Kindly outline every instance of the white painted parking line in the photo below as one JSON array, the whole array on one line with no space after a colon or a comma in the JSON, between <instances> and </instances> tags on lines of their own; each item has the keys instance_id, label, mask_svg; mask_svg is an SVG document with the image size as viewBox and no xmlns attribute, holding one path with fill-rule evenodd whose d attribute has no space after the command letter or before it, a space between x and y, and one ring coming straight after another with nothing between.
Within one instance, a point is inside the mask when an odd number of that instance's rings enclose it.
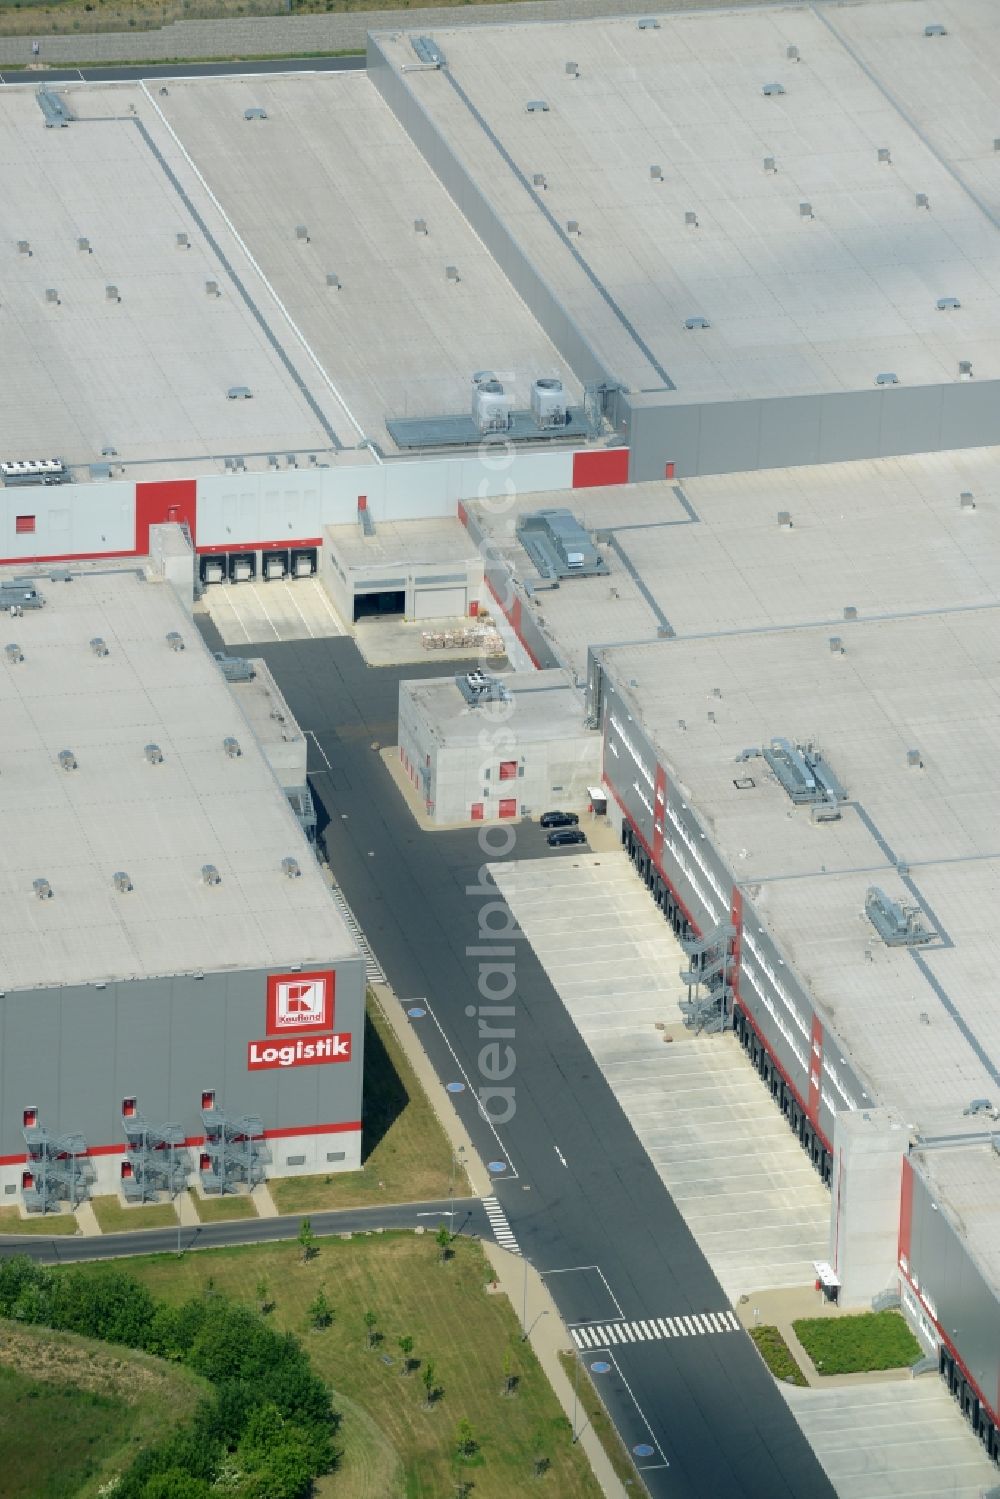
<instances>
[{"instance_id":1,"label":"white painted parking line","mask_svg":"<svg viewBox=\"0 0 1000 1499\"><path fill-rule=\"evenodd\" d=\"M294 590L285 582L282 586L287 594L289 601L305 627L310 638L316 638L314 633L294 596Z\"/></svg>"},{"instance_id":2,"label":"white painted parking line","mask_svg":"<svg viewBox=\"0 0 1000 1499\"><path fill-rule=\"evenodd\" d=\"M256 585L252 582L244 585L257 604L267 623L274 635L276 640L281 640L281 634L275 625L262 599L257 591Z\"/></svg>"}]
</instances>

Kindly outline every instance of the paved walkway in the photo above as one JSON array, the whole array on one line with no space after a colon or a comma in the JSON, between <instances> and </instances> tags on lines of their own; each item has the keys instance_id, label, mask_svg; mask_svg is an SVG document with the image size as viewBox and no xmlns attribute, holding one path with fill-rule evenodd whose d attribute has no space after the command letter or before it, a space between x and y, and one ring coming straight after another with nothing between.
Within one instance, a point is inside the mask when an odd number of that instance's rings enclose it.
<instances>
[{"instance_id":1,"label":"paved walkway","mask_svg":"<svg viewBox=\"0 0 1000 1499\"><path fill-rule=\"evenodd\" d=\"M43 36L38 61L42 66L70 63L125 63L225 57L248 58L272 55L303 56L312 53L364 49L368 30L427 29L491 23L557 21L608 16L724 8L714 0L658 0L652 7L644 0L517 0L509 4L351 12L342 14L243 18L232 20L178 22L158 30ZM0 64L32 63L32 35L0 38ZM769 0L748 0L752 4L766 4Z\"/></svg>"},{"instance_id":2,"label":"paved walkway","mask_svg":"<svg viewBox=\"0 0 1000 1499\"><path fill-rule=\"evenodd\" d=\"M860 1385L911 1381L912 1377L909 1367L865 1373L834 1376L823 1376L816 1371L809 1356L796 1335L793 1326L794 1321L804 1318L834 1318L858 1314L858 1308L843 1308L829 1301L811 1285L791 1288L769 1289L741 1298L737 1310L738 1317L749 1330L756 1325L777 1327L811 1387L826 1390L840 1387L855 1388Z\"/></svg>"}]
</instances>

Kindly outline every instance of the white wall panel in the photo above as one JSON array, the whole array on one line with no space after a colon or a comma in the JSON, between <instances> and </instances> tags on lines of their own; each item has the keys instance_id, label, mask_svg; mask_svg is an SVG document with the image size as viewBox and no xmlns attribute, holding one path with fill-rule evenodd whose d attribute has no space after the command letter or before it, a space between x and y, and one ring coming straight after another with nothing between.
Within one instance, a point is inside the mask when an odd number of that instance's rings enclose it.
<instances>
[{"instance_id":1,"label":"white wall panel","mask_svg":"<svg viewBox=\"0 0 1000 1499\"><path fill-rule=\"evenodd\" d=\"M117 552L131 552L135 545L135 484L125 481L0 488L0 560L17 561L40 557L66 557ZM17 534L16 516L35 516L34 533Z\"/></svg>"}]
</instances>

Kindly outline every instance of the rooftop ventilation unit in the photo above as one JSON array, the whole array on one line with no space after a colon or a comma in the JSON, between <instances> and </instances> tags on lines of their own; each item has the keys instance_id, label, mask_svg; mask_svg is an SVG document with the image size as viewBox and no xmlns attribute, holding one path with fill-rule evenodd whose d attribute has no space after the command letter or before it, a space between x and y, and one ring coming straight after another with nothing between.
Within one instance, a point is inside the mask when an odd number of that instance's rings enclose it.
<instances>
[{"instance_id":1,"label":"rooftop ventilation unit","mask_svg":"<svg viewBox=\"0 0 1000 1499\"><path fill-rule=\"evenodd\" d=\"M960 509L964 511L972 511L976 509L974 496L971 492L965 491L960 494Z\"/></svg>"},{"instance_id":2,"label":"rooftop ventilation unit","mask_svg":"<svg viewBox=\"0 0 1000 1499\"><path fill-rule=\"evenodd\" d=\"M113 284L106 284L105 292L106 300L119 304L122 300L117 286Z\"/></svg>"},{"instance_id":3,"label":"rooftop ventilation unit","mask_svg":"<svg viewBox=\"0 0 1000 1499\"><path fill-rule=\"evenodd\" d=\"M561 379L544 377L534 380L531 389L531 411L536 424L541 428L557 428L565 425L567 421L567 397Z\"/></svg>"},{"instance_id":4,"label":"rooftop ventilation unit","mask_svg":"<svg viewBox=\"0 0 1000 1499\"><path fill-rule=\"evenodd\" d=\"M122 870L114 872L112 878L115 889L122 893L127 893L133 890L133 884L127 872Z\"/></svg>"},{"instance_id":5,"label":"rooftop ventilation unit","mask_svg":"<svg viewBox=\"0 0 1000 1499\"><path fill-rule=\"evenodd\" d=\"M869 886L865 899L865 913L888 947L915 947L924 945L934 940L937 934L924 925L919 907L902 905L894 901L879 887Z\"/></svg>"},{"instance_id":6,"label":"rooftop ventilation unit","mask_svg":"<svg viewBox=\"0 0 1000 1499\"><path fill-rule=\"evenodd\" d=\"M342 289L342 283L338 275L333 272L326 272L326 285L334 289Z\"/></svg>"},{"instance_id":7,"label":"rooftop ventilation unit","mask_svg":"<svg viewBox=\"0 0 1000 1499\"><path fill-rule=\"evenodd\" d=\"M579 64L575 62L569 61L565 63L565 72L567 76L574 78L578 78L580 74Z\"/></svg>"},{"instance_id":8,"label":"rooftop ventilation unit","mask_svg":"<svg viewBox=\"0 0 1000 1499\"><path fill-rule=\"evenodd\" d=\"M948 34L945 25L938 23L932 23L925 26L924 31L924 36L928 38L945 36Z\"/></svg>"},{"instance_id":9,"label":"rooftop ventilation unit","mask_svg":"<svg viewBox=\"0 0 1000 1499\"><path fill-rule=\"evenodd\" d=\"M707 329L711 327L710 321L705 316L694 316L686 319L684 326L686 330Z\"/></svg>"},{"instance_id":10,"label":"rooftop ventilation unit","mask_svg":"<svg viewBox=\"0 0 1000 1499\"><path fill-rule=\"evenodd\" d=\"M989 1115L995 1118L997 1113L994 1109L990 1098L976 1098L971 1101L968 1107L963 1110L963 1115L967 1117L985 1114Z\"/></svg>"},{"instance_id":11,"label":"rooftop ventilation unit","mask_svg":"<svg viewBox=\"0 0 1000 1499\"><path fill-rule=\"evenodd\" d=\"M109 649L106 643L102 637L93 637L89 643L91 651L98 657L105 657L109 655Z\"/></svg>"},{"instance_id":12,"label":"rooftop ventilation unit","mask_svg":"<svg viewBox=\"0 0 1000 1499\"><path fill-rule=\"evenodd\" d=\"M77 242L77 246L78 252L88 254L93 254L91 243L88 237L78 237Z\"/></svg>"},{"instance_id":13,"label":"rooftop ventilation unit","mask_svg":"<svg viewBox=\"0 0 1000 1499\"><path fill-rule=\"evenodd\" d=\"M664 179L662 166L654 164L649 166L649 175L652 180L662 182Z\"/></svg>"},{"instance_id":14,"label":"rooftop ventilation unit","mask_svg":"<svg viewBox=\"0 0 1000 1499\"><path fill-rule=\"evenodd\" d=\"M651 30L660 29L660 22L654 18L643 18L638 20L637 24L638 30Z\"/></svg>"},{"instance_id":15,"label":"rooftop ventilation unit","mask_svg":"<svg viewBox=\"0 0 1000 1499\"><path fill-rule=\"evenodd\" d=\"M606 575L609 571L608 564L597 550L590 536L568 508L551 508L523 515L516 526L516 536L528 554L541 577L547 579L561 579L578 576Z\"/></svg>"},{"instance_id":16,"label":"rooftop ventilation unit","mask_svg":"<svg viewBox=\"0 0 1000 1499\"><path fill-rule=\"evenodd\" d=\"M789 45L786 49L786 59L797 63L801 60L799 50L796 45Z\"/></svg>"},{"instance_id":17,"label":"rooftop ventilation unit","mask_svg":"<svg viewBox=\"0 0 1000 1499\"><path fill-rule=\"evenodd\" d=\"M243 117L245 121L267 120L267 115L266 110L261 107L250 107L244 110Z\"/></svg>"},{"instance_id":18,"label":"rooftop ventilation unit","mask_svg":"<svg viewBox=\"0 0 1000 1499\"><path fill-rule=\"evenodd\" d=\"M46 88L39 88L36 94L36 100L43 114L45 128L65 128L73 121L74 116L63 97Z\"/></svg>"},{"instance_id":19,"label":"rooftop ventilation unit","mask_svg":"<svg viewBox=\"0 0 1000 1499\"><path fill-rule=\"evenodd\" d=\"M773 157L765 157L763 163L763 169L766 174L777 174L776 159Z\"/></svg>"},{"instance_id":20,"label":"rooftop ventilation unit","mask_svg":"<svg viewBox=\"0 0 1000 1499\"><path fill-rule=\"evenodd\" d=\"M223 739L223 748L227 757L235 759L242 755L242 750L239 742L234 736L228 736Z\"/></svg>"},{"instance_id":21,"label":"rooftop ventilation unit","mask_svg":"<svg viewBox=\"0 0 1000 1499\"><path fill-rule=\"evenodd\" d=\"M188 234L185 232L176 232L175 241L176 248L181 249L189 250L191 246Z\"/></svg>"},{"instance_id":22,"label":"rooftop ventilation unit","mask_svg":"<svg viewBox=\"0 0 1000 1499\"><path fill-rule=\"evenodd\" d=\"M215 279L210 279L205 281L205 292L207 296L214 298L221 298L221 291L218 283Z\"/></svg>"},{"instance_id":23,"label":"rooftop ventilation unit","mask_svg":"<svg viewBox=\"0 0 1000 1499\"><path fill-rule=\"evenodd\" d=\"M311 242L307 226L301 224L296 226L295 233L296 240L307 243Z\"/></svg>"},{"instance_id":24,"label":"rooftop ventilation unit","mask_svg":"<svg viewBox=\"0 0 1000 1499\"><path fill-rule=\"evenodd\" d=\"M526 112L530 113L543 112L549 112L549 107L546 101L542 100L529 100L526 105Z\"/></svg>"},{"instance_id":25,"label":"rooftop ventilation unit","mask_svg":"<svg viewBox=\"0 0 1000 1499\"><path fill-rule=\"evenodd\" d=\"M446 59L437 44L429 36L419 36L411 39L414 51L421 62L429 66L440 68L446 65Z\"/></svg>"},{"instance_id":26,"label":"rooftop ventilation unit","mask_svg":"<svg viewBox=\"0 0 1000 1499\"><path fill-rule=\"evenodd\" d=\"M61 768L66 771L74 770L78 768L78 762L74 753L70 750L66 749L58 753L58 762Z\"/></svg>"},{"instance_id":27,"label":"rooftop ventilation unit","mask_svg":"<svg viewBox=\"0 0 1000 1499\"><path fill-rule=\"evenodd\" d=\"M973 371L971 361L967 360L960 360L958 365L959 379L966 380L971 380L973 377Z\"/></svg>"},{"instance_id":28,"label":"rooftop ventilation unit","mask_svg":"<svg viewBox=\"0 0 1000 1499\"><path fill-rule=\"evenodd\" d=\"M915 194L915 206L918 208L929 209L930 208L928 195L922 191Z\"/></svg>"},{"instance_id":29,"label":"rooftop ventilation unit","mask_svg":"<svg viewBox=\"0 0 1000 1499\"><path fill-rule=\"evenodd\" d=\"M834 636L829 638L829 648L831 653L841 655L845 654L845 649L841 637Z\"/></svg>"},{"instance_id":30,"label":"rooftop ventilation unit","mask_svg":"<svg viewBox=\"0 0 1000 1499\"><path fill-rule=\"evenodd\" d=\"M891 154L889 148L877 148L877 159L878 163L891 165Z\"/></svg>"},{"instance_id":31,"label":"rooftop ventilation unit","mask_svg":"<svg viewBox=\"0 0 1000 1499\"><path fill-rule=\"evenodd\" d=\"M777 521L779 528L791 530L793 527L791 513L787 511L779 511L777 514Z\"/></svg>"},{"instance_id":32,"label":"rooftop ventilation unit","mask_svg":"<svg viewBox=\"0 0 1000 1499\"><path fill-rule=\"evenodd\" d=\"M542 173L534 173L532 179L533 186L541 190L545 190L547 187L547 181L545 175Z\"/></svg>"},{"instance_id":33,"label":"rooftop ventilation unit","mask_svg":"<svg viewBox=\"0 0 1000 1499\"><path fill-rule=\"evenodd\" d=\"M575 220L569 220L566 224L566 230L569 235L579 236L581 232L580 229L579 221Z\"/></svg>"},{"instance_id":34,"label":"rooftop ventilation unit","mask_svg":"<svg viewBox=\"0 0 1000 1499\"><path fill-rule=\"evenodd\" d=\"M959 298L952 296L947 296L938 299L936 303L937 310L957 310L962 306Z\"/></svg>"},{"instance_id":35,"label":"rooftop ventilation unit","mask_svg":"<svg viewBox=\"0 0 1000 1499\"><path fill-rule=\"evenodd\" d=\"M414 232L419 235L428 236L427 220L420 218L414 220Z\"/></svg>"},{"instance_id":36,"label":"rooftop ventilation unit","mask_svg":"<svg viewBox=\"0 0 1000 1499\"><path fill-rule=\"evenodd\" d=\"M846 798L846 792L833 773L817 748L811 743L797 745L784 738L776 737L761 749L762 756L794 804L799 805L836 804Z\"/></svg>"},{"instance_id":37,"label":"rooftop ventilation unit","mask_svg":"<svg viewBox=\"0 0 1000 1499\"><path fill-rule=\"evenodd\" d=\"M5 646L5 657L10 664L16 664L24 661L24 657L23 652L18 644L14 643L10 643Z\"/></svg>"},{"instance_id":38,"label":"rooftop ventilation unit","mask_svg":"<svg viewBox=\"0 0 1000 1499\"><path fill-rule=\"evenodd\" d=\"M250 388L246 386L232 386L227 391L227 399L232 400L248 400L252 398L252 392Z\"/></svg>"},{"instance_id":39,"label":"rooftop ventilation unit","mask_svg":"<svg viewBox=\"0 0 1000 1499\"><path fill-rule=\"evenodd\" d=\"M784 95L786 91L783 85L779 83L769 83L762 86L762 92L763 96L768 97Z\"/></svg>"},{"instance_id":40,"label":"rooftop ventilation unit","mask_svg":"<svg viewBox=\"0 0 1000 1499\"><path fill-rule=\"evenodd\" d=\"M480 433L493 433L506 431L510 428L512 407L510 399L505 393L502 383L494 377L475 379L472 394L471 413L474 424Z\"/></svg>"},{"instance_id":41,"label":"rooftop ventilation unit","mask_svg":"<svg viewBox=\"0 0 1000 1499\"><path fill-rule=\"evenodd\" d=\"M858 617L858 611L856 606L845 606L843 610L843 616L845 621L855 621Z\"/></svg>"},{"instance_id":42,"label":"rooftop ventilation unit","mask_svg":"<svg viewBox=\"0 0 1000 1499\"><path fill-rule=\"evenodd\" d=\"M685 224L688 226L698 227L699 223L697 213L693 211L689 210L685 212Z\"/></svg>"},{"instance_id":43,"label":"rooftop ventilation unit","mask_svg":"<svg viewBox=\"0 0 1000 1499\"><path fill-rule=\"evenodd\" d=\"M185 647L184 639L180 633L176 631L169 631L165 638L170 649L174 651L183 651Z\"/></svg>"},{"instance_id":44,"label":"rooftop ventilation unit","mask_svg":"<svg viewBox=\"0 0 1000 1499\"><path fill-rule=\"evenodd\" d=\"M875 378L875 385L880 386L896 385L899 384L898 376L893 372L883 372L877 374Z\"/></svg>"},{"instance_id":45,"label":"rooftop ventilation unit","mask_svg":"<svg viewBox=\"0 0 1000 1499\"><path fill-rule=\"evenodd\" d=\"M923 768L923 763L921 753L918 748L911 748L907 750L907 764L908 768Z\"/></svg>"},{"instance_id":46,"label":"rooftop ventilation unit","mask_svg":"<svg viewBox=\"0 0 1000 1499\"><path fill-rule=\"evenodd\" d=\"M41 900L51 899L53 895L53 891L49 881L45 878L36 878L33 882L33 890L36 897Z\"/></svg>"},{"instance_id":47,"label":"rooftop ventilation unit","mask_svg":"<svg viewBox=\"0 0 1000 1499\"><path fill-rule=\"evenodd\" d=\"M20 255L30 258L33 253L31 249L30 244L27 240L17 240L17 250Z\"/></svg>"},{"instance_id":48,"label":"rooftop ventilation unit","mask_svg":"<svg viewBox=\"0 0 1000 1499\"><path fill-rule=\"evenodd\" d=\"M459 675L453 679L469 706L476 707L485 702L496 701L506 701L508 697L507 691L501 679L479 669Z\"/></svg>"},{"instance_id":49,"label":"rooftop ventilation unit","mask_svg":"<svg viewBox=\"0 0 1000 1499\"><path fill-rule=\"evenodd\" d=\"M446 265L445 269L446 279L450 282L457 284L461 279L456 265Z\"/></svg>"},{"instance_id":50,"label":"rooftop ventilation unit","mask_svg":"<svg viewBox=\"0 0 1000 1499\"><path fill-rule=\"evenodd\" d=\"M44 485L60 484L66 477L66 467L60 459L36 459L34 460L14 460L0 462L0 476L6 486L24 485L40 483Z\"/></svg>"},{"instance_id":51,"label":"rooftop ventilation unit","mask_svg":"<svg viewBox=\"0 0 1000 1499\"><path fill-rule=\"evenodd\" d=\"M301 875L301 868L297 860L294 857L288 856L282 859L281 864L282 873L289 879L299 878Z\"/></svg>"},{"instance_id":52,"label":"rooftop ventilation unit","mask_svg":"<svg viewBox=\"0 0 1000 1499\"><path fill-rule=\"evenodd\" d=\"M46 288L44 295L46 304L51 305L61 305L59 294L57 288Z\"/></svg>"},{"instance_id":53,"label":"rooftop ventilation unit","mask_svg":"<svg viewBox=\"0 0 1000 1499\"><path fill-rule=\"evenodd\" d=\"M221 876L216 866L212 864L204 864L201 870L201 879L204 884L210 886L215 886L221 883Z\"/></svg>"},{"instance_id":54,"label":"rooftop ventilation unit","mask_svg":"<svg viewBox=\"0 0 1000 1499\"><path fill-rule=\"evenodd\" d=\"M149 743L144 746L144 754L147 762L153 765L157 765L162 763L164 758L160 746L154 743Z\"/></svg>"},{"instance_id":55,"label":"rooftop ventilation unit","mask_svg":"<svg viewBox=\"0 0 1000 1499\"><path fill-rule=\"evenodd\" d=\"M799 205L800 218L812 220L815 217L811 203L807 201L802 201Z\"/></svg>"}]
</instances>

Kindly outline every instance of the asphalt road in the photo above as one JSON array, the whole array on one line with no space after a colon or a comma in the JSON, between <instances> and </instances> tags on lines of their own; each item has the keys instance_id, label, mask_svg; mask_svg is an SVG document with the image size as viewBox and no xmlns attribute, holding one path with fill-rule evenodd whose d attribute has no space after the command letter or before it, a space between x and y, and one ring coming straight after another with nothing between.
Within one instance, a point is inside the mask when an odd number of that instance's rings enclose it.
<instances>
[{"instance_id":1,"label":"asphalt road","mask_svg":"<svg viewBox=\"0 0 1000 1499\"><path fill-rule=\"evenodd\" d=\"M91 82L99 83L213 76L318 72L363 71L366 65L364 53L345 56L264 59L229 62L207 62L94 66L81 69L72 67L33 70L17 69L0 72L0 85L34 85Z\"/></svg>"},{"instance_id":2,"label":"asphalt road","mask_svg":"<svg viewBox=\"0 0 1000 1499\"><path fill-rule=\"evenodd\" d=\"M397 994L423 1013L414 1023L443 1084L465 1084L453 1100L485 1160L499 1163L495 1190L523 1252L544 1275L565 1320L571 1324L719 1312L728 1306L724 1294L527 942L516 939L513 1076L515 1111L508 1123L492 1126L482 1117L474 1090L481 1084L479 966L488 956L475 952L480 941L480 914L491 901L494 928L511 917L493 886L485 896L475 893L483 860L476 829L421 834L371 745L395 743L398 677L439 676L440 666L368 670L350 638L248 646L267 661L302 728L315 736L311 780L315 797L328 818L327 853L337 878ZM630 1343L587 1355L610 1366L596 1380L609 1411L656 1499L831 1499L834 1490L744 1332ZM549 851L537 825L519 824L509 857L573 857L573 850Z\"/></svg>"},{"instance_id":3,"label":"asphalt road","mask_svg":"<svg viewBox=\"0 0 1000 1499\"><path fill-rule=\"evenodd\" d=\"M380 1204L365 1208L267 1218L240 1219L197 1225L170 1228L103 1235L99 1237L10 1235L0 1237L0 1255L24 1254L38 1261L59 1264L175 1251L212 1248L295 1239L306 1215L316 1236L330 1236L350 1232L369 1232L381 1229L411 1229L422 1226L435 1233L440 1223L449 1221L455 1234L489 1238L491 1231L485 1209L477 1197L389 1206Z\"/></svg>"}]
</instances>

